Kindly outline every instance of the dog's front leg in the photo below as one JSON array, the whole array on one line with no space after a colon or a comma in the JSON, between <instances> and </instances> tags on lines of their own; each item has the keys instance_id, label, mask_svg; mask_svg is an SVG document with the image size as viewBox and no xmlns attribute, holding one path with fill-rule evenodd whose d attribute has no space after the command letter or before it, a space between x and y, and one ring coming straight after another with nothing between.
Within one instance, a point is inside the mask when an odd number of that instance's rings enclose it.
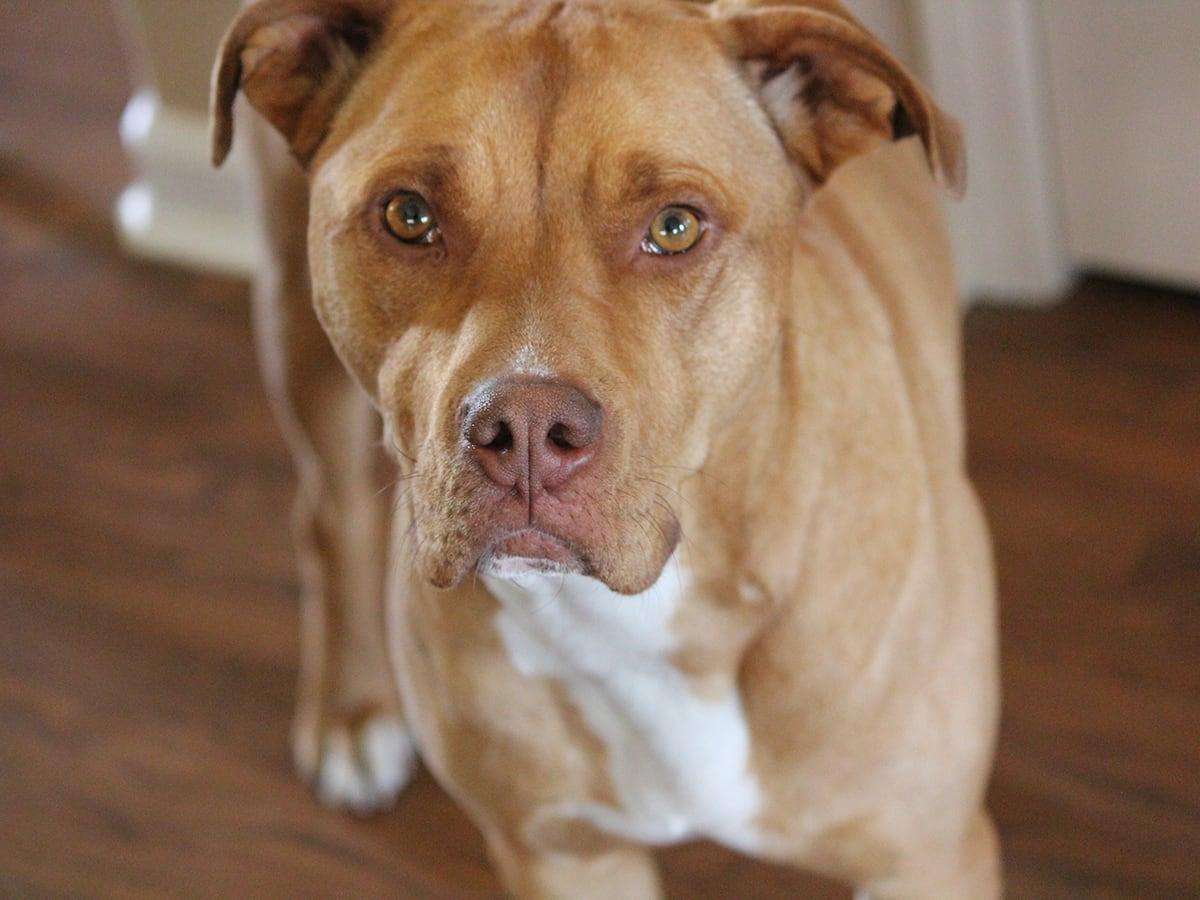
<instances>
[{"instance_id":1,"label":"dog's front leg","mask_svg":"<svg viewBox=\"0 0 1200 900\"><path fill-rule=\"evenodd\" d=\"M961 900L997 900L1003 895L1003 875L998 842L994 825L985 810L979 810L958 840L918 851L910 851L900 856L898 870L865 885L855 895L856 900Z\"/></svg>"},{"instance_id":2,"label":"dog's front leg","mask_svg":"<svg viewBox=\"0 0 1200 900\"><path fill-rule=\"evenodd\" d=\"M660 900L663 894L656 864L650 850L632 846L621 846L586 854L567 853L531 848L527 841L484 829L490 857L508 895L516 900Z\"/></svg>"},{"instance_id":3,"label":"dog's front leg","mask_svg":"<svg viewBox=\"0 0 1200 900\"><path fill-rule=\"evenodd\" d=\"M265 385L295 463L299 480L294 525L302 588L300 681L292 741L295 764L327 803L365 813L389 805L411 775L415 751L403 719L386 652L382 595L387 497L379 492L372 475L380 422L364 394L345 371L316 319L310 299L306 253L307 186L276 135L249 115L240 125L254 140L255 189L267 258L254 289L255 330Z\"/></svg>"}]
</instances>

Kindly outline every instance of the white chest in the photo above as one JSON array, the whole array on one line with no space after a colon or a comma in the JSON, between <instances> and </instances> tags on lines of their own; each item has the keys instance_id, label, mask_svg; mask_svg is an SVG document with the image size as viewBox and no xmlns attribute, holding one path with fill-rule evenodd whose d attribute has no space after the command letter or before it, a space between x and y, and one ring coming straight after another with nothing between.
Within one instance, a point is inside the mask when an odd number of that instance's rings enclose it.
<instances>
[{"instance_id":1,"label":"white chest","mask_svg":"<svg viewBox=\"0 0 1200 900\"><path fill-rule=\"evenodd\" d=\"M754 843L752 823L759 806L759 787L749 771L749 735L739 695L733 685L724 697L700 696L671 660L677 644L670 625L686 589L687 575L672 559L657 583L645 593L632 597L615 594L594 579L573 575L526 573L510 578L484 577L488 588L502 605L494 621L514 667L527 676L553 679L561 683L587 725L608 749L609 775L618 801L616 805L578 804L557 810L562 814L586 819L601 830L647 844L669 844L701 835L746 850Z\"/></svg>"}]
</instances>

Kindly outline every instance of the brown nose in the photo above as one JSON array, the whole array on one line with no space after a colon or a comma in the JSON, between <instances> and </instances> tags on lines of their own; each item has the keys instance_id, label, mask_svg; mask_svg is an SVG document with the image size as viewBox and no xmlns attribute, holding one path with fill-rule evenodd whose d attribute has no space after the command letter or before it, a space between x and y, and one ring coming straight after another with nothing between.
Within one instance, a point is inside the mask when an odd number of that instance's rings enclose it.
<instances>
[{"instance_id":1,"label":"brown nose","mask_svg":"<svg viewBox=\"0 0 1200 900\"><path fill-rule=\"evenodd\" d=\"M502 378L490 380L479 387L464 405L462 433L467 450L477 459L486 475L498 485L516 488L530 497L543 489L552 491L560 487L590 461L601 436L602 420L600 407L577 389L561 382L537 379Z\"/></svg>"}]
</instances>

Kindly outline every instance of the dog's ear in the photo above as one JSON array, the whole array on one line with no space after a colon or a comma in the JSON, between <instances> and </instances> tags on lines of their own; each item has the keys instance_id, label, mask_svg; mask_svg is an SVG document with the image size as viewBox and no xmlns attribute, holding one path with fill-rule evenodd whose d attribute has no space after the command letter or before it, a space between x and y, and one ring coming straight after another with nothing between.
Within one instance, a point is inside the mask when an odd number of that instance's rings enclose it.
<instances>
[{"instance_id":1,"label":"dog's ear","mask_svg":"<svg viewBox=\"0 0 1200 900\"><path fill-rule=\"evenodd\" d=\"M935 179L959 197L965 188L965 158L960 126L934 104L925 90L869 32L832 0L778 1L769 4L718 3L713 13L723 41L741 65L789 152L816 184L824 182L840 164L884 142L918 133Z\"/></svg>"},{"instance_id":2,"label":"dog's ear","mask_svg":"<svg viewBox=\"0 0 1200 900\"><path fill-rule=\"evenodd\" d=\"M213 74L211 97L211 135L213 164L219 166L227 156L232 142L232 106L240 88L251 105L285 136L296 158L306 165L321 142L338 107L355 79L364 57L384 26L393 0L259 0L243 10L230 27L221 44Z\"/></svg>"}]
</instances>

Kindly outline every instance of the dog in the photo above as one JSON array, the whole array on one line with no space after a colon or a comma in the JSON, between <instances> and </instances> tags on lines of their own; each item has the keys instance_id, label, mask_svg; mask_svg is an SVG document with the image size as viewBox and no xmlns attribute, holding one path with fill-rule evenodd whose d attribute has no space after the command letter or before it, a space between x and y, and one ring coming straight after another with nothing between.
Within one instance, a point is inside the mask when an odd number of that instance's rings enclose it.
<instances>
[{"instance_id":1,"label":"dog","mask_svg":"<svg viewBox=\"0 0 1200 900\"><path fill-rule=\"evenodd\" d=\"M505 891L515 898L658 898L652 848L700 838L840 880L874 898L993 898L1002 892L998 844L984 801L996 734L998 691L994 583L986 525L965 471L958 305L937 187L961 191L965 166L959 129L886 49L834 0L263 0L245 6L226 34L213 75L213 158L219 165L230 150L235 118L248 144L266 261L255 285L255 321L265 382L300 476L295 524L303 582L302 671L292 744L299 769L327 802L364 812L390 805L419 758L480 829ZM377 492L374 464L380 424L399 473L392 501Z\"/></svg>"}]
</instances>

